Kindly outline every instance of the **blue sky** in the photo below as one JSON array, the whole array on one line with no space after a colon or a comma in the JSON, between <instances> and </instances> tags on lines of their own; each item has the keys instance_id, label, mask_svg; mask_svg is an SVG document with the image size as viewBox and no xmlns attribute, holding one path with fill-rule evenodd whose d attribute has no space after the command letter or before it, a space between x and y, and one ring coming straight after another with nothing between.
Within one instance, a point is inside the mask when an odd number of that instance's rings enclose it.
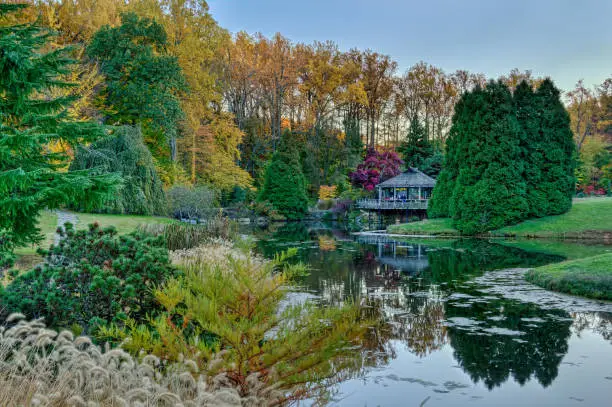
<instances>
[{"instance_id":1,"label":"blue sky","mask_svg":"<svg viewBox=\"0 0 612 407\"><path fill-rule=\"evenodd\" d=\"M260 32L269 36L278 31L295 42L307 42L330 40L337 42L342 50L370 48L393 57L398 62L400 73L421 60L440 67L449 72L461 69L483 73L489 77L496 77L516 67L522 70L530 69L538 76L549 76L564 90L571 89L578 79L584 79L587 85L598 84L612 75L612 0L516 0L510 1L488 0L374 0L303 0L299 1L263 0L208 0L212 15L222 26L233 32L243 30L251 33Z\"/></svg>"}]
</instances>

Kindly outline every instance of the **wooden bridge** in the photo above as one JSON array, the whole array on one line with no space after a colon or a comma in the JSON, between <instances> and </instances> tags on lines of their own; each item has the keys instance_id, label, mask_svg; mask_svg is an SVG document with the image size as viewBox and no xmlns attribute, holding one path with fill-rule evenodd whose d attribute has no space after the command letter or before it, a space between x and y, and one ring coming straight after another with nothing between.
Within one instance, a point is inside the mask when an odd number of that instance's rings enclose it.
<instances>
[{"instance_id":1,"label":"wooden bridge","mask_svg":"<svg viewBox=\"0 0 612 407\"><path fill-rule=\"evenodd\" d=\"M373 210L427 210L429 199L417 199L395 200L364 199L361 199L356 202L356 206L358 209Z\"/></svg>"}]
</instances>

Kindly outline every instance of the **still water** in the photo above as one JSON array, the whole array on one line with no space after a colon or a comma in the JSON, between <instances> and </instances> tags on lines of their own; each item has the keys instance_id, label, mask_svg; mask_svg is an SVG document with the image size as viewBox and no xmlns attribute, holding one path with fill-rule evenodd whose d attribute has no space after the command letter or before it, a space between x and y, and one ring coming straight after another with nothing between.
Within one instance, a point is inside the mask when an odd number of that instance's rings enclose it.
<instances>
[{"instance_id":1,"label":"still water","mask_svg":"<svg viewBox=\"0 0 612 407\"><path fill-rule=\"evenodd\" d=\"M342 231L301 224L287 224L272 232L254 233L258 239L257 250L266 257L290 247L297 247L299 260L310 266L310 275L301 282L299 293L324 304L338 303L347 298L366 299L380 308L387 321L386 328L377 334L377 340L370 351L374 363L358 375L338 385L331 404L337 406L612 406L612 304L552 293L526 283L522 278L524 269L576 257L612 250L610 246L583 246L552 242L490 242L482 240L394 240L382 237L354 236Z\"/></svg>"}]
</instances>

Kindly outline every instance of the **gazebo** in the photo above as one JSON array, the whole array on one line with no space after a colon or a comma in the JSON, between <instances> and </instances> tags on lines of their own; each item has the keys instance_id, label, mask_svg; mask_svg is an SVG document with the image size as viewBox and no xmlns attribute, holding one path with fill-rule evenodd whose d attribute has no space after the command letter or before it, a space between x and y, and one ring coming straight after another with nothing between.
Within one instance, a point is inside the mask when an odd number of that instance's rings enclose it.
<instances>
[{"instance_id":1,"label":"gazebo","mask_svg":"<svg viewBox=\"0 0 612 407\"><path fill-rule=\"evenodd\" d=\"M411 209L427 209L428 201L435 185L436 181L416 168L409 168L406 171L377 185L377 199L365 199L357 201L357 206L363 209L386 210Z\"/></svg>"}]
</instances>

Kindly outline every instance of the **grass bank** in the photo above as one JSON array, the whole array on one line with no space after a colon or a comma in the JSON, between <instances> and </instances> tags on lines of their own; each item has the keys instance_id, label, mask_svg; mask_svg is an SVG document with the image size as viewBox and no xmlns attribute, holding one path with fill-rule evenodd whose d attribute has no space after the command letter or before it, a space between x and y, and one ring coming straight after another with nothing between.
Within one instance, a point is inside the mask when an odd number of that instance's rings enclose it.
<instances>
[{"instance_id":1,"label":"grass bank","mask_svg":"<svg viewBox=\"0 0 612 407\"><path fill-rule=\"evenodd\" d=\"M525 278L529 281L544 288L565 293L597 299L608 300L612 300L612 253L607 253L601 255L543 266L528 271Z\"/></svg>"},{"instance_id":2,"label":"grass bank","mask_svg":"<svg viewBox=\"0 0 612 407\"><path fill-rule=\"evenodd\" d=\"M571 210L561 215L528 220L515 225L502 228L488 233L487 236L498 237L526 237L549 238L594 239L612 238L612 197L594 198L575 199ZM460 236L459 232L453 228L451 219L446 218L442 219L434 219L389 226L388 233L412 235Z\"/></svg>"}]
</instances>

